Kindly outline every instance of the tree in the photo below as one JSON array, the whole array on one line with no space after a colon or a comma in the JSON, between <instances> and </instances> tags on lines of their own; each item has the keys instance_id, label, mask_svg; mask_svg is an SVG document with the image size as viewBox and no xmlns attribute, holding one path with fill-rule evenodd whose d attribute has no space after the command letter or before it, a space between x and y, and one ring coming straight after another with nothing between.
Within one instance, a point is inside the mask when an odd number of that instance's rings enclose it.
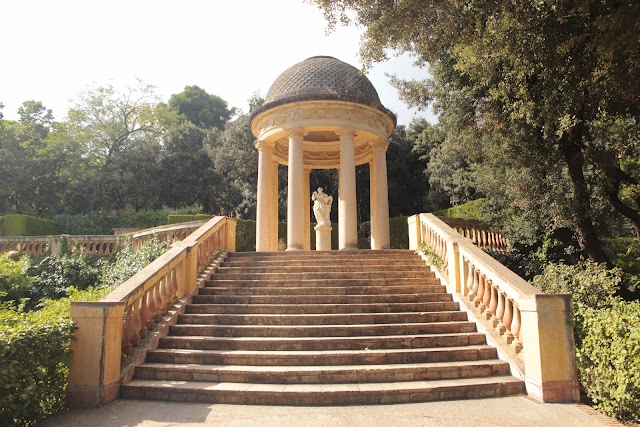
<instances>
[{"instance_id":1,"label":"tree","mask_svg":"<svg viewBox=\"0 0 640 427\"><path fill-rule=\"evenodd\" d=\"M640 106L638 95L640 76L640 3L616 0L566 2L558 0L529 1L511 0L496 2L431 2L427 8L420 0L402 0L391 2L352 0L315 0L333 25L350 20L348 12L354 12L355 22L366 29L361 50L365 64L385 59L389 49L414 54L420 64L428 64L431 76L422 81L394 81L410 104L424 106L433 101L440 113L449 112L451 119L444 131L451 136L454 131L491 135L508 146L508 150L521 156L533 154L526 163L545 160L547 152L556 162L546 165L565 171L572 197L565 198L581 245L594 261L607 261L595 223L596 211L594 200L601 189L610 205L640 230L639 199L629 196L637 188L640 177L623 159L640 159L638 133ZM589 185L592 177L596 185Z\"/></svg>"},{"instance_id":2,"label":"tree","mask_svg":"<svg viewBox=\"0 0 640 427\"><path fill-rule=\"evenodd\" d=\"M169 100L169 106L185 116L187 120L199 127L204 129L215 128L223 130L225 125L234 113L235 109L228 109L227 102L218 96L209 94L202 88L195 86L186 86L183 92L171 96Z\"/></svg>"}]
</instances>

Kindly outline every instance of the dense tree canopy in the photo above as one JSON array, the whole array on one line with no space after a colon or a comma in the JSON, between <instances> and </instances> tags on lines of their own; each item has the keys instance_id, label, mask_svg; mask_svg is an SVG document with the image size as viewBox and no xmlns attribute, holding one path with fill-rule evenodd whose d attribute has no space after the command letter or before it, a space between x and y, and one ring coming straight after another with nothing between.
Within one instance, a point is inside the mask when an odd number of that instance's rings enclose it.
<instances>
[{"instance_id":1,"label":"dense tree canopy","mask_svg":"<svg viewBox=\"0 0 640 427\"><path fill-rule=\"evenodd\" d=\"M173 109L184 115L188 121L201 128L216 128L222 130L233 114L235 109L228 109L227 102L218 96L209 94L200 87L194 85L192 86L186 86L183 92L171 96L169 100L169 106Z\"/></svg>"},{"instance_id":2,"label":"dense tree canopy","mask_svg":"<svg viewBox=\"0 0 640 427\"><path fill-rule=\"evenodd\" d=\"M481 166L491 162L509 180L497 191L507 196L508 203L500 207L504 213L518 211L527 218L537 214L524 204L524 195L533 206L536 198L554 200L550 221L570 222L581 244L593 260L604 261L608 258L602 250L597 216L610 208L640 229L638 189L640 174L636 166L640 157L638 138L640 62L640 2L619 0L543 1L508 0L497 2L424 2L417 0L402 0L391 2L352 0L316 0L331 23L355 21L366 29L361 52L366 64L385 59L390 50L413 53L418 63L428 65L431 75L420 81L394 81L410 104L424 107L433 102L441 117L442 141L434 155L446 157L450 163L457 157L465 161L448 166L456 170L466 170L470 176L480 177ZM483 182L465 182L481 192L492 190ZM456 152L455 144L463 148Z\"/></svg>"}]
</instances>

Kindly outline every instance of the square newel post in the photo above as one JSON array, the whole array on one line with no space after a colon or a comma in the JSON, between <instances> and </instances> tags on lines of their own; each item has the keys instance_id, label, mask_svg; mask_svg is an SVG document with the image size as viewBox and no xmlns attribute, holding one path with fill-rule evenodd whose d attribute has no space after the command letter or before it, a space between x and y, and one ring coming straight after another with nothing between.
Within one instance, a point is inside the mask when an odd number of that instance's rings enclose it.
<instances>
[{"instance_id":1,"label":"square newel post","mask_svg":"<svg viewBox=\"0 0 640 427\"><path fill-rule=\"evenodd\" d=\"M417 250L421 242L422 244L420 221L419 214L416 214L407 218L408 227L409 249L412 250Z\"/></svg>"},{"instance_id":2,"label":"square newel post","mask_svg":"<svg viewBox=\"0 0 640 427\"><path fill-rule=\"evenodd\" d=\"M77 327L71 342L71 349L72 355L69 373L69 384L67 388L67 402L70 407L94 407L106 404L116 399L119 391L123 321L125 306L125 302L71 302L71 316Z\"/></svg>"},{"instance_id":3,"label":"square newel post","mask_svg":"<svg viewBox=\"0 0 640 427\"><path fill-rule=\"evenodd\" d=\"M521 314L521 334L523 349L526 388L530 397L543 402L578 402L580 397L575 360L575 348L572 328L570 323L571 295L549 294L538 294L518 300Z\"/></svg>"},{"instance_id":4,"label":"square newel post","mask_svg":"<svg viewBox=\"0 0 640 427\"><path fill-rule=\"evenodd\" d=\"M230 218L226 218L225 221L226 232L225 235L226 239L225 246L225 251L230 253L236 251L236 232L237 220Z\"/></svg>"}]
</instances>

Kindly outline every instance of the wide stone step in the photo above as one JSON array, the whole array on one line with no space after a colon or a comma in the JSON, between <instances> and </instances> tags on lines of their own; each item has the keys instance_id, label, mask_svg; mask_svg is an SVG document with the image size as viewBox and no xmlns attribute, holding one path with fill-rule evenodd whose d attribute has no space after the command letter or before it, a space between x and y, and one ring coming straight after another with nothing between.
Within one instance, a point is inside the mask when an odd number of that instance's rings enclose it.
<instances>
[{"instance_id":1,"label":"wide stone step","mask_svg":"<svg viewBox=\"0 0 640 427\"><path fill-rule=\"evenodd\" d=\"M240 268L240 270L232 272L217 271L211 276L211 280L222 280L231 278L241 280L300 280L321 279L327 281L338 279L352 279L355 277L361 279L371 279L386 278L390 279L419 278L427 279L433 277L432 272L419 270L413 271L400 272L390 271L379 271L365 270L357 272L350 271L340 272L282 272L262 273L258 272L252 273Z\"/></svg>"},{"instance_id":2,"label":"wide stone step","mask_svg":"<svg viewBox=\"0 0 640 427\"><path fill-rule=\"evenodd\" d=\"M206 306L206 313L215 314L334 314L357 313L386 313L415 312L454 311L459 309L459 304L455 302L394 303L352 304L249 304L245 305L237 304L213 304L208 302L214 296L200 295L194 295L191 307L199 306Z\"/></svg>"},{"instance_id":3,"label":"wide stone step","mask_svg":"<svg viewBox=\"0 0 640 427\"><path fill-rule=\"evenodd\" d=\"M240 296L236 295L217 295L209 289L200 289L200 295L208 298L207 302L213 304L274 304L278 303L283 304L354 304L377 303L412 303L435 302L443 302L452 301L451 295L444 293L429 293L370 295L278 295L244 295Z\"/></svg>"},{"instance_id":4,"label":"wide stone step","mask_svg":"<svg viewBox=\"0 0 640 427\"><path fill-rule=\"evenodd\" d=\"M209 324L232 325L342 325L363 324L422 323L464 321L468 320L467 314L461 311L433 312L377 313L356 313L327 315L323 314L213 314L207 313L209 305L187 305L185 314L179 315L178 322L182 324Z\"/></svg>"},{"instance_id":5,"label":"wide stone step","mask_svg":"<svg viewBox=\"0 0 640 427\"><path fill-rule=\"evenodd\" d=\"M147 358L147 363L201 364L214 365L290 366L302 365L311 366L356 365L385 364L427 363L485 360L498 358L496 348L487 345L469 345L471 346L394 349L387 349L316 351L262 351L226 350L168 349L157 349L149 351Z\"/></svg>"},{"instance_id":6,"label":"wide stone step","mask_svg":"<svg viewBox=\"0 0 640 427\"><path fill-rule=\"evenodd\" d=\"M472 378L508 375L510 369L508 363L497 360L472 361L384 365L367 365L309 366L233 366L189 364L178 365L158 363L146 363L136 368L135 379L186 381L235 382L241 383L310 384L386 382Z\"/></svg>"},{"instance_id":7,"label":"wide stone step","mask_svg":"<svg viewBox=\"0 0 640 427\"><path fill-rule=\"evenodd\" d=\"M171 334L175 336L241 337L327 337L401 335L414 335L444 333L455 333L476 332L475 323L467 321L460 322L409 323L399 324L390 324L338 325L267 325L263 326L257 325L226 325L178 324L171 327Z\"/></svg>"},{"instance_id":8,"label":"wide stone step","mask_svg":"<svg viewBox=\"0 0 640 427\"><path fill-rule=\"evenodd\" d=\"M478 333L454 333L448 334L373 336L328 337L219 337L197 336L168 336L160 339L159 348L172 349L271 351L309 351L320 350L324 351L339 350L356 350L446 347L457 347L469 345L480 345L486 342L484 334Z\"/></svg>"},{"instance_id":9,"label":"wide stone step","mask_svg":"<svg viewBox=\"0 0 640 427\"><path fill-rule=\"evenodd\" d=\"M389 286L324 286L320 287L304 286L289 286L290 283L274 282L262 288L260 281L254 281L241 287L236 287L235 281L208 282L205 287L200 289L201 295L280 295L284 296L303 295L388 295L414 293L446 293L446 288L441 285L411 285ZM279 283L284 286L277 287L277 283Z\"/></svg>"},{"instance_id":10,"label":"wide stone step","mask_svg":"<svg viewBox=\"0 0 640 427\"><path fill-rule=\"evenodd\" d=\"M221 275L213 274L210 279L205 281L205 287L272 287L285 288L302 287L309 288L330 287L338 289L341 288L347 289L355 287L361 288L367 286L374 287L419 286L429 286L434 288L445 289L436 278L356 278L348 278L325 280L315 278L311 279L287 278L289 279L269 279L257 277L246 279L231 278Z\"/></svg>"},{"instance_id":11,"label":"wide stone step","mask_svg":"<svg viewBox=\"0 0 640 427\"><path fill-rule=\"evenodd\" d=\"M392 259L413 258L417 257L414 251L408 250L360 250L356 251L290 251L268 252L234 252L227 255L228 259L248 258L255 259L259 259L268 258L272 259L277 258L290 259L327 257L331 258L344 259L352 258L363 259L379 258Z\"/></svg>"},{"instance_id":12,"label":"wide stone step","mask_svg":"<svg viewBox=\"0 0 640 427\"><path fill-rule=\"evenodd\" d=\"M365 274L374 274L380 272L390 273L393 272L401 276L411 272L415 273L417 272L430 277L434 277L433 273L427 270L422 266L411 266L391 264L387 265L377 265L366 266L331 264L321 265L294 266L288 265L286 267L278 266L266 266L259 264L255 264L251 266L230 266L222 265L216 270L216 274L232 274L281 273L285 274L302 273L315 273L318 278L324 278L334 273Z\"/></svg>"},{"instance_id":13,"label":"wide stone step","mask_svg":"<svg viewBox=\"0 0 640 427\"><path fill-rule=\"evenodd\" d=\"M296 405L338 405L406 403L460 399L497 397L524 393L524 382L509 376L485 378L469 378L445 380L378 383L314 384L261 384L226 382L198 382L147 380L133 380L121 387L121 396L127 398L143 398L148 399L231 404Z\"/></svg>"},{"instance_id":14,"label":"wide stone step","mask_svg":"<svg viewBox=\"0 0 640 427\"><path fill-rule=\"evenodd\" d=\"M223 261L222 266L229 267L254 266L258 265L266 267L285 267L294 266L299 267L306 266L329 265L340 265L347 266L364 267L376 265L416 266L424 267L426 263L420 258L416 256L411 258L401 259L385 258L381 257L368 259L358 258L354 258L336 259L335 257L315 258L282 259L271 257L258 260L247 258L229 258Z\"/></svg>"}]
</instances>

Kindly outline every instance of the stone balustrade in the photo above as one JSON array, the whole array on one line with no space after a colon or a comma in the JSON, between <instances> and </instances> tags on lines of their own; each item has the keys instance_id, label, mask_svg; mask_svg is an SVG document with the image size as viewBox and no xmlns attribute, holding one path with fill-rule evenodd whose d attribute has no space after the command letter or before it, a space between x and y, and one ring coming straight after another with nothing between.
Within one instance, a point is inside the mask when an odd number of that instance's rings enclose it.
<instances>
[{"instance_id":1,"label":"stone balustrade","mask_svg":"<svg viewBox=\"0 0 640 427\"><path fill-rule=\"evenodd\" d=\"M445 223L455 230L461 235L470 239L477 247L486 248L498 252L506 252L509 246L509 242L500 231L493 230L488 226L480 221L448 217L438 217Z\"/></svg>"},{"instance_id":2,"label":"stone balustrade","mask_svg":"<svg viewBox=\"0 0 640 427\"><path fill-rule=\"evenodd\" d=\"M123 374L122 367L123 355L132 356L149 333L155 329L166 313L189 298L196 288L198 275L209 265L217 253L222 251L235 252L235 220L224 217L214 217L181 241L176 243L165 253L98 302L75 302L71 304L71 314L78 327L72 345L72 357L67 395L70 406L90 407L108 403L116 398ZM171 235L166 229L165 239Z\"/></svg>"},{"instance_id":3,"label":"stone balustrade","mask_svg":"<svg viewBox=\"0 0 640 427\"><path fill-rule=\"evenodd\" d=\"M485 330L499 350L501 357L511 362L512 374L525 380L530 397L546 402L575 401L579 400L573 331L570 321L570 295L551 295L542 293L475 245L476 240L485 247L506 249L506 238L496 239L487 236L498 233L482 233L477 224L464 225L459 223L450 226L442 219L430 214L419 214L408 218L410 249L416 249L425 243L442 262L442 266L433 268L457 301L474 317L480 330ZM473 236L483 236L473 241Z\"/></svg>"},{"instance_id":4,"label":"stone balustrade","mask_svg":"<svg viewBox=\"0 0 640 427\"><path fill-rule=\"evenodd\" d=\"M134 250L143 245L147 241L155 237L156 238L166 242L170 245L177 241L185 240L188 236L203 225L207 223L206 219L205 221L198 221L186 222L177 224L167 225L150 228L137 232L132 235L132 246Z\"/></svg>"}]
</instances>

